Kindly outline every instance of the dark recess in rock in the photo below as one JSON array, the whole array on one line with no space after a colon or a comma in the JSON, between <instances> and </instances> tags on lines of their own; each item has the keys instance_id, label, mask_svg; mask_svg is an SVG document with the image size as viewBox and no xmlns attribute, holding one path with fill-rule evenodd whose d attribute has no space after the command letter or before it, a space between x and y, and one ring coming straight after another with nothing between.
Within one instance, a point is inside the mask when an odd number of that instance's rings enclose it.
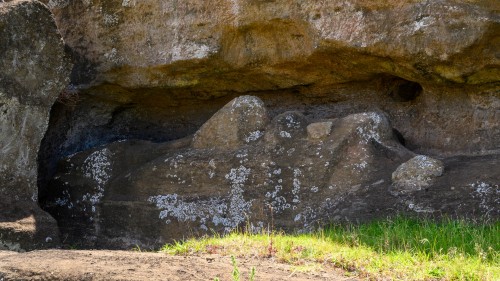
<instances>
[{"instance_id":1,"label":"dark recess in rock","mask_svg":"<svg viewBox=\"0 0 500 281\"><path fill-rule=\"evenodd\" d=\"M406 145L406 142L404 137L397 129L393 128L393 133L398 141L404 146Z\"/></svg>"},{"instance_id":2,"label":"dark recess in rock","mask_svg":"<svg viewBox=\"0 0 500 281\"><path fill-rule=\"evenodd\" d=\"M418 83L398 78L394 78L390 83L389 91L389 95L394 101L401 102L409 102L414 100L419 97L423 90L422 86Z\"/></svg>"}]
</instances>

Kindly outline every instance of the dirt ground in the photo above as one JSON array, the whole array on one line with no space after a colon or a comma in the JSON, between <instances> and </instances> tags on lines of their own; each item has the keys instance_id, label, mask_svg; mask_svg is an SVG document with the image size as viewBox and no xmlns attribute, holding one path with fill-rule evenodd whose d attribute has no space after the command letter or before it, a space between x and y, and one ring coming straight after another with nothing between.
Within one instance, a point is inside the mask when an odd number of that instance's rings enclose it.
<instances>
[{"instance_id":1,"label":"dirt ground","mask_svg":"<svg viewBox=\"0 0 500 281\"><path fill-rule=\"evenodd\" d=\"M172 256L161 253L149 253L129 251L100 251L45 250L22 253L0 251L0 281L13 280L213 280L218 277L222 280L233 280L231 275L233 268L230 257L214 255L186 256ZM250 269L255 266L256 270L255 280L358 280L348 277L339 270L325 264L322 268L305 272L299 268L270 259L237 258L238 267L241 273L241 280L248 280Z\"/></svg>"}]
</instances>

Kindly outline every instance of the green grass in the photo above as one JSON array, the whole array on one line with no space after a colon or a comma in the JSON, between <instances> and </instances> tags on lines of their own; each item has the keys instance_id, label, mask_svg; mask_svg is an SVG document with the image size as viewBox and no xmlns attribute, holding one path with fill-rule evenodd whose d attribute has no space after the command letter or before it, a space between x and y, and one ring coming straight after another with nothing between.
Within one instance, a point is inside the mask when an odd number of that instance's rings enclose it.
<instances>
[{"instance_id":1,"label":"green grass","mask_svg":"<svg viewBox=\"0 0 500 281\"><path fill-rule=\"evenodd\" d=\"M370 279L413 280L500 280L500 222L482 224L448 219L437 222L426 219L412 219L400 217L359 225L333 226L316 233L296 235L286 235L281 233L261 234L233 233L223 237L208 237L200 239L193 239L164 246L162 251L172 254L214 253L239 257L246 256L269 257L273 256L281 261L295 265L297 269L313 269L326 264L344 269L349 274Z\"/></svg>"}]
</instances>

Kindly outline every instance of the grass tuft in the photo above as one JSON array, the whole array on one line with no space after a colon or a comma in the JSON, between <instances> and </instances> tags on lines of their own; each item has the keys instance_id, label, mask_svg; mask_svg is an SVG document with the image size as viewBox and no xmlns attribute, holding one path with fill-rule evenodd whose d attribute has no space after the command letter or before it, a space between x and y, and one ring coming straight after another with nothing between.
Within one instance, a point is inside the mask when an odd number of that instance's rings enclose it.
<instances>
[{"instance_id":1,"label":"grass tuft","mask_svg":"<svg viewBox=\"0 0 500 281\"><path fill-rule=\"evenodd\" d=\"M302 268L317 268L323 264L330 264L343 269L350 275L375 279L416 280L500 280L500 222L482 224L459 220L444 219L438 222L427 219L413 219L402 217L391 219L381 220L359 225L334 225L316 233L295 235L287 235L280 233L253 234L247 233L232 233L225 236L208 237L201 239L192 239L167 245L161 249L166 253L180 255L202 253L265 258L272 256L283 262L295 265L298 270Z\"/></svg>"}]
</instances>

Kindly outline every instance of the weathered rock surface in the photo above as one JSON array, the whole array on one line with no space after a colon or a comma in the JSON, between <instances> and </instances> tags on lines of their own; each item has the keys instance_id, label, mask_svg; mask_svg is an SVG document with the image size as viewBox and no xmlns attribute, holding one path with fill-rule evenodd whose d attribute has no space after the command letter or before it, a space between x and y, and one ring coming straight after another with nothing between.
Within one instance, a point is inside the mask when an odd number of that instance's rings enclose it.
<instances>
[{"instance_id":1,"label":"weathered rock surface","mask_svg":"<svg viewBox=\"0 0 500 281\"><path fill-rule=\"evenodd\" d=\"M92 1L44 0L55 13L58 24L68 44L82 60L81 67L89 66L88 72L80 71L82 75L88 74L84 82L104 81L132 88L157 86L201 88L211 87L211 92L223 90L249 91L281 88L314 83L339 83L383 73L390 74L414 81L445 81L473 84L497 82L499 73L498 43L499 23L499 3L494 0L459 1L451 0L429 1L406 0L394 1L364 1L360 0L310 1L288 0L270 1L238 0L196 1L164 1L156 0L134 1ZM245 68L242 77L229 83L222 81L234 77L234 69ZM261 81L257 86L249 76L260 77ZM337 64L339 56L344 58L342 65ZM295 67L286 67L292 61ZM186 65L180 61L193 61Z\"/></svg>"},{"instance_id":2,"label":"weathered rock surface","mask_svg":"<svg viewBox=\"0 0 500 281\"><path fill-rule=\"evenodd\" d=\"M50 12L45 6L37 1L9 1L0 4L0 77L0 249L26 250L38 247L52 246L58 242L58 233L56 221L38 207L37 172L37 158L40 144L48 125L50 108L69 80L70 65L64 57L64 49L62 41Z\"/></svg>"},{"instance_id":3,"label":"weathered rock surface","mask_svg":"<svg viewBox=\"0 0 500 281\"><path fill-rule=\"evenodd\" d=\"M234 100L221 109L207 122L196 133L193 140L193 148L215 148L224 149L222 148L234 149L244 144L258 140L263 135L262 131L268 122L268 118L267 111L263 103L260 99L250 96L243 96Z\"/></svg>"},{"instance_id":4,"label":"weathered rock surface","mask_svg":"<svg viewBox=\"0 0 500 281\"><path fill-rule=\"evenodd\" d=\"M459 1L455 0L424 1L412 0L385 1L339 0L326 1L320 0L307 1L289 0L267 1L246 0L186 1L168 0L92 1L44 0L54 13L58 25L77 63L72 74L72 83L79 89L82 100L75 108L58 106L54 110L52 124L41 151L41 190L46 189L46 178L52 177L56 161L76 152L121 139L139 139L157 141L173 140L195 133L216 110L233 98L242 94L257 95L267 103L270 118L287 110L298 110L316 120L338 118L359 112L383 111L388 114L394 126L403 136L409 148L421 154L444 155L485 155L500 152L500 76L499 72L500 20L498 0Z\"/></svg>"},{"instance_id":5,"label":"weathered rock surface","mask_svg":"<svg viewBox=\"0 0 500 281\"><path fill-rule=\"evenodd\" d=\"M442 176L444 169L444 164L440 161L423 155L419 155L400 165L392 174L392 180L394 184L395 191L397 190L405 192L417 191L430 186L436 177Z\"/></svg>"},{"instance_id":6,"label":"weathered rock surface","mask_svg":"<svg viewBox=\"0 0 500 281\"><path fill-rule=\"evenodd\" d=\"M45 204L46 209L57 218L62 231L70 243L79 243L88 247L111 247L126 248L131 246L156 247L166 242L191 236L230 231L239 228L247 228L251 231L261 231L270 227L290 231L307 231L333 222L366 220L401 212L468 215L473 209L477 216L486 215L499 218L498 195L500 175L494 168L500 164L499 156L490 156L461 162L455 159L445 159L446 172L426 187L400 196L391 193L391 176L397 167L416 156L396 141L391 124L385 114L376 112L360 113L337 119L314 121L293 110L278 115L271 121L262 120L260 130L262 137L243 142L247 135L240 135L238 146L228 147L221 132L226 125L230 139L234 134L233 128L253 128L253 119L240 118L243 111L230 111L237 104L246 109L252 108L252 112L266 112L261 101L254 97L244 96L230 102L205 124L220 124L220 116L226 116L225 124L212 135L201 133L176 141L161 143L138 141L117 142L70 156L60 163L57 174L50 183L51 190ZM195 147L194 140L205 137L214 140L211 147ZM480 179L460 173L468 168L475 176L478 169L484 170ZM311 128L316 128L319 137L310 138Z\"/></svg>"}]
</instances>

